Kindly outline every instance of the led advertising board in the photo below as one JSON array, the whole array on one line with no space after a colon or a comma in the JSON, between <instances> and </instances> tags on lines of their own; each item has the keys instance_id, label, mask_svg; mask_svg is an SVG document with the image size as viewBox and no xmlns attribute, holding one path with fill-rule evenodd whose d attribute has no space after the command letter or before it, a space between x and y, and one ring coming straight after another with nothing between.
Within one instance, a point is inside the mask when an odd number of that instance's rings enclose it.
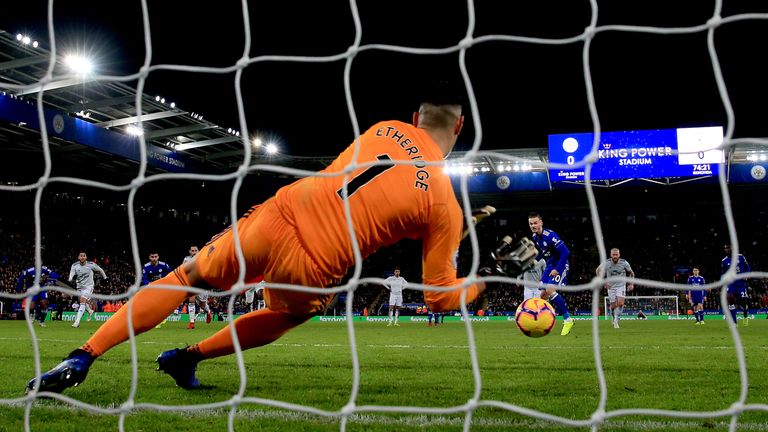
<instances>
[{"instance_id":1,"label":"led advertising board","mask_svg":"<svg viewBox=\"0 0 768 432\"><path fill-rule=\"evenodd\" d=\"M591 180L613 180L679 177L700 177L718 175L718 164L724 161L723 151L717 148L723 140L723 127L711 127L605 132L601 133L598 148L598 160L594 163L591 174ZM566 165L573 165L573 168L550 167L549 172L551 182L575 181L584 181L585 167L582 163L592 150L595 133L574 133L549 135L549 162Z\"/></svg>"}]
</instances>

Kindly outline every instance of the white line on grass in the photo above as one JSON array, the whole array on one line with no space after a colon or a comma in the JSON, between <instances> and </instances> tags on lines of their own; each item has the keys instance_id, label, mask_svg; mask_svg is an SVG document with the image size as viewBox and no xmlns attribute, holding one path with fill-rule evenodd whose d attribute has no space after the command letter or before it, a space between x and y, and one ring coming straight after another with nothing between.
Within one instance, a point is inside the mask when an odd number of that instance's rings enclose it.
<instances>
[{"instance_id":1,"label":"white line on grass","mask_svg":"<svg viewBox=\"0 0 768 432\"><path fill-rule=\"evenodd\" d=\"M460 426L464 424L464 415L452 417L437 415L396 415L354 414L349 417L350 422L357 425L374 426L389 425L403 427ZM685 420L633 420L607 420L602 427L647 431L714 429L728 429L729 421L704 418L699 421ZM339 423L340 418L318 416L305 413L280 410L268 410L248 407L244 405L237 411L237 418L253 420L269 420L293 422L299 422L309 425L323 425ZM472 421L473 426L504 428L523 428L527 430L550 430L559 426L564 426L557 423L531 419L487 418L476 412ZM178 412L185 417L200 418L225 417L229 414L229 410L214 409ZM766 431L768 428L764 423L738 422L739 431ZM84 410L68 404L51 403L44 406L45 410L80 412ZM130 415L141 416L141 411ZM24 406L20 403L9 406Z\"/></svg>"},{"instance_id":2,"label":"white line on grass","mask_svg":"<svg viewBox=\"0 0 768 432\"><path fill-rule=\"evenodd\" d=\"M379 348L388 349L393 348L412 349L416 348L431 349L438 348L461 349L468 349L469 345L442 345L426 344L422 345L384 344L366 344L362 346L369 348ZM312 344L296 343L287 343L273 342L268 346L304 348L310 347L325 348L339 348L348 347L348 344L330 344L316 343ZM601 349L638 350L668 350L671 346L665 346L655 345L651 346L629 345L602 345ZM562 349L566 350L581 349L591 349L592 345L543 345L541 346L526 346L525 350L543 350ZM673 348L677 350L683 349L706 350L733 350L734 346L719 346L709 345L705 346L697 345L675 345ZM51 342L82 343L81 339L73 340L38 338L39 342ZM166 341L136 341L137 344L146 345L173 345ZM498 345L491 347L485 347L482 349L511 350L515 346ZM0 337L0 341L28 341L28 338ZM750 349L768 349L768 345L750 346Z\"/></svg>"}]
</instances>

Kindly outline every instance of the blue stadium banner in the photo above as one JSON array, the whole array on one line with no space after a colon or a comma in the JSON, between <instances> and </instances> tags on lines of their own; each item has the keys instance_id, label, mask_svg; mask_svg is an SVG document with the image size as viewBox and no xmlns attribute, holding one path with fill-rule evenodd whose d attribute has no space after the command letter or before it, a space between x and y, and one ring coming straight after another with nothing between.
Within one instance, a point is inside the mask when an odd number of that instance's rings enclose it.
<instances>
[{"instance_id":1,"label":"blue stadium banner","mask_svg":"<svg viewBox=\"0 0 768 432\"><path fill-rule=\"evenodd\" d=\"M754 162L750 163L733 164L730 166L729 177L729 183L768 183L768 180L766 174L768 166L765 162L760 163Z\"/></svg>"},{"instance_id":2,"label":"blue stadium banner","mask_svg":"<svg viewBox=\"0 0 768 432\"><path fill-rule=\"evenodd\" d=\"M723 150L716 148L723 142L723 128L719 126L709 127L648 130L601 133L598 145L598 160L594 163L591 173L591 180L612 180L691 177L709 177L718 175L719 164L724 161ZM567 181L584 182L585 170L584 164L580 165L592 150L595 134L589 133L555 134L549 136L549 163L575 166L572 168L550 167L550 178L553 183Z\"/></svg>"},{"instance_id":3,"label":"blue stadium banner","mask_svg":"<svg viewBox=\"0 0 768 432\"><path fill-rule=\"evenodd\" d=\"M83 120L72 117L60 111L44 108L44 115L48 134L52 137L56 137L138 162L140 158L139 148L140 141L137 137L105 129ZM40 132L40 124L36 104L32 102L14 98L0 94L0 119L11 123L22 124L26 127ZM147 143L147 160L149 165L164 169L171 172L186 172L195 171L194 162L190 159L171 150Z\"/></svg>"},{"instance_id":4,"label":"blue stadium banner","mask_svg":"<svg viewBox=\"0 0 768 432\"><path fill-rule=\"evenodd\" d=\"M470 193L498 193L528 191L549 191L550 187L546 172L542 171L530 171L528 172L508 172L500 174L481 174L467 177L468 189ZM452 176L451 179L455 192L460 190L460 176Z\"/></svg>"}]
</instances>

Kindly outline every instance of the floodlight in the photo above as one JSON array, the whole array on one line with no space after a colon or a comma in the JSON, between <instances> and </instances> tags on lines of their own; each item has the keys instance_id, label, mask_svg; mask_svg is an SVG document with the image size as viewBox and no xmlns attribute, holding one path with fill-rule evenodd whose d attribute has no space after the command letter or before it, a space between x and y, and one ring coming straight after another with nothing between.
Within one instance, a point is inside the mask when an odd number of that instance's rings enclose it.
<instances>
[{"instance_id":1,"label":"floodlight","mask_svg":"<svg viewBox=\"0 0 768 432\"><path fill-rule=\"evenodd\" d=\"M89 74L92 70L92 64L90 60L86 58L82 57L78 55L69 55L65 57L65 62L73 72L80 74Z\"/></svg>"}]
</instances>

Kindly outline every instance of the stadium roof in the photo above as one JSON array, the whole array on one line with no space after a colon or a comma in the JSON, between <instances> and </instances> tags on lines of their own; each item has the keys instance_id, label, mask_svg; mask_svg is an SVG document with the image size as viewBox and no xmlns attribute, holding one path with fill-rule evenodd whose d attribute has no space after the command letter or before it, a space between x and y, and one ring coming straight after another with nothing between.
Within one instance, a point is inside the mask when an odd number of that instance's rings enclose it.
<instances>
[{"instance_id":1,"label":"stadium roof","mask_svg":"<svg viewBox=\"0 0 768 432\"><path fill-rule=\"evenodd\" d=\"M65 113L108 130L116 130L126 133L128 127L139 123L137 102L141 102L143 135L146 142L175 151L180 151L216 170L223 170L243 159L241 137L233 129L206 120L204 114L192 112L172 104L172 95L160 96L136 93L135 83L89 81L85 79L69 79L45 85L44 101L46 107ZM0 30L0 79L5 83L26 86L36 83L45 75L49 66L50 52L43 47L33 48L18 42L15 34ZM4 151L41 151L39 132L18 124L0 123ZM90 158L108 168L119 168L130 162L95 152L82 151L78 143L51 140L51 149L54 154L65 158L68 153L80 158ZM7 92L27 100L37 100L39 87ZM60 55L55 65L54 74L66 74L64 60ZM184 145L185 150L176 150Z\"/></svg>"},{"instance_id":2,"label":"stadium roof","mask_svg":"<svg viewBox=\"0 0 768 432\"><path fill-rule=\"evenodd\" d=\"M128 127L139 125L137 102L141 102L143 135L146 142L190 157L198 161L212 172L228 172L240 165L243 159L243 138L236 130L206 120L205 113L192 112L171 104L173 95L161 96L140 93L130 83L93 81L84 78L55 81L44 86L44 106L105 129L128 133ZM20 42L15 34L0 29L0 78L4 83L26 87L19 90L8 90L6 94L20 100L36 101L41 87L35 86L46 74L49 66L50 52L41 46L35 48ZM113 172L136 166L137 162L91 149L81 143L50 137L50 147L54 158L59 157L64 161L78 159L81 164L85 160L87 165ZM40 132L21 122L2 121L0 125L0 139L4 153L13 157L23 154L41 154ZM331 162L335 156L295 156L278 153L270 155L254 150L252 164L273 164L308 170L320 170ZM542 149L507 149L494 152L522 160L546 162L546 151ZM474 166L485 166L494 171L508 159L484 157L475 161ZM59 56L54 67L54 75L66 73L65 59ZM466 152L454 152L450 158L462 158ZM157 173L165 170L150 167L149 173Z\"/></svg>"}]
</instances>

